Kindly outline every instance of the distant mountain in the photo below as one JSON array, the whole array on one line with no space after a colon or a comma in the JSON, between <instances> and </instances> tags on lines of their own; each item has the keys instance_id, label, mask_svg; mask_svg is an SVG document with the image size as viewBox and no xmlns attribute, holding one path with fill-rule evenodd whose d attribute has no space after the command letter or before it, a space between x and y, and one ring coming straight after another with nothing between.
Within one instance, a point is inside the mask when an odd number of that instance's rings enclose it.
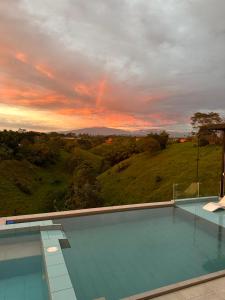
<instances>
[{"instance_id":1,"label":"distant mountain","mask_svg":"<svg viewBox=\"0 0 225 300\"><path fill-rule=\"evenodd\" d=\"M132 131L119 129L106 127L91 127L89 128L84 128L68 131L66 131L62 132L66 134L68 133L72 133L77 135L82 134L88 134L93 136L98 135L106 136L113 135L132 136L145 136L150 133L159 133L164 129L154 129L148 128L150 129L136 130ZM167 131L170 135L170 137L183 137L188 135L190 133L186 132L183 132Z\"/></svg>"},{"instance_id":2,"label":"distant mountain","mask_svg":"<svg viewBox=\"0 0 225 300\"><path fill-rule=\"evenodd\" d=\"M132 133L129 131L119 129L104 127L92 127L90 128L85 128L73 130L65 132L63 133L72 133L77 135L82 134L97 135L107 136L112 135L129 135Z\"/></svg>"}]
</instances>

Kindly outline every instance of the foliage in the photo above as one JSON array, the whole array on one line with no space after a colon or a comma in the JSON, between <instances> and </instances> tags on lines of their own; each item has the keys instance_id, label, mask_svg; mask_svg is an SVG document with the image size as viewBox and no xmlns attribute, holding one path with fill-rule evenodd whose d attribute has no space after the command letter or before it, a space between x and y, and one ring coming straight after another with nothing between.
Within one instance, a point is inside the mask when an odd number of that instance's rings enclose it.
<instances>
[{"instance_id":1,"label":"foliage","mask_svg":"<svg viewBox=\"0 0 225 300\"><path fill-rule=\"evenodd\" d=\"M7 131L0 132L0 215L7 215L46 212L54 210L59 210L94 207L104 205L169 200L171 199L172 183L181 181L190 182L195 178L196 164L196 148L190 143L168 145L168 134L164 132L139 138L131 137L93 137L86 135L68 138L63 135L56 133L45 134L20 130L19 132ZM205 191L210 194L215 194L215 188L219 179L220 147L209 145L201 149L200 166L200 178L205 185ZM208 138L200 140L201 144L211 142Z\"/></svg>"},{"instance_id":2,"label":"foliage","mask_svg":"<svg viewBox=\"0 0 225 300\"><path fill-rule=\"evenodd\" d=\"M214 112L206 113L196 112L191 118L191 124L193 128L193 134L199 135L198 136L199 142L199 146L205 146L209 144L220 144L221 140L215 131L210 131L205 129L203 130L202 131L201 126L203 126L215 124L219 124L223 121L219 114L219 113Z\"/></svg>"},{"instance_id":3,"label":"foliage","mask_svg":"<svg viewBox=\"0 0 225 300\"><path fill-rule=\"evenodd\" d=\"M67 163L67 167L69 172L72 173L80 166L85 162L89 163L95 171L95 175L97 175L100 173L101 173L103 166L103 161L102 157L99 156L94 154L89 151L78 148L74 148L73 152L71 154L68 159Z\"/></svg>"},{"instance_id":4,"label":"foliage","mask_svg":"<svg viewBox=\"0 0 225 300\"><path fill-rule=\"evenodd\" d=\"M101 206L102 202L100 195L100 186L96 180L95 171L93 167L87 162L83 162L78 166L74 175L74 179L72 184L71 184L68 196L66 200L66 207L69 209L73 209L93 207Z\"/></svg>"},{"instance_id":5,"label":"foliage","mask_svg":"<svg viewBox=\"0 0 225 300\"><path fill-rule=\"evenodd\" d=\"M60 150L64 145L63 140L58 136L54 136L41 133L21 131L17 132L4 130L5 131L0 132L0 160L11 159L21 160L25 159L39 166L43 166L45 165L54 163L56 161L58 154Z\"/></svg>"},{"instance_id":6,"label":"foliage","mask_svg":"<svg viewBox=\"0 0 225 300\"><path fill-rule=\"evenodd\" d=\"M89 139L87 138L81 138L77 139L77 145L82 149L88 150L89 149L93 146L92 145Z\"/></svg>"},{"instance_id":7,"label":"foliage","mask_svg":"<svg viewBox=\"0 0 225 300\"><path fill-rule=\"evenodd\" d=\"M124 161L118 164L117 165L116 172L118 173L122 172L128 168L130 164L129 163L128 161Z\"/></svg>"},{"instance_id":8,"label":"foliage","mask_svg":"<svg viewBox=\"0 0 225 300\"><path fill-rule=\"evenodd\" d=\"M140 153L145 152L154 153L160 150L160 144L158 140L157 139L150 136L146 137L144 137L139 139L137 142L137 149L136 153Z\"/></svg>"},{"instance_id":9,"label":"foliage","mask_svg":"<svg viewBox=\"0 0 225 300\"><path fill-rule=\"evenodd\" d=\"M30 195L31 193L32 195L31 187L29 186L29 182L28 182L22 178L18 177L14 179L15 186L17 186L19 190L26 194Z\"/></svg>"},{"instance_id":10,"label":"foliage","mask_svg":"<svg viewBox=\"0 0 225 300\"><path fill-rule=\"evenodd\" d=\"M201 126L216 124L222 123L222 119L219 114L220 113L212 112L208 113L196 112L191 118L191 124L193 128L194 132L198 131Z\"/></svg>"},{"instance_id":11,"label":"foliage","mask_svg":"<svg viewBox=\"0 0 225 300\"><path fill-rule=\"evenodd\" d=\"M159 150L160 149L159 142L154 139L150 137L144 137L136 140L136 138L132 137L116 137L118 138L114 138L112 144L107 144L105 143L99 146L92 149L91 148L91 152L103 157L106 169L109 167L113 166L118 163L127 159L133 155L138 153L145 152L153 153Z\"/></svg>"},{"instance_id":12,"label":"foliage","mask_svg":"<svg viewBox=\"0 0 225 300\"><path fill-rule=\"evenodd\" d=\"M56 160L58 155L57 148L52 147L46 143L41 142L37 142L37 143L25 145L21 146L21 148L20 152L22 155L22 157L26 157L27 160L34 164L38 166L43 166L54 163Z\"/></svg>"},{"instance_id":13,"label":"foliage","mask_svg":"<svg viewBox=\"0 0 225 300\"><path fill-rule=\"evenodd\" d=\"M148 134L148 137L150 137L154 139L159 143L161 150L166 149L168 142L169 138L169 134L165 131L163 131L159 134L155 133L152 133Z\"/></svg>"}]
</instances>

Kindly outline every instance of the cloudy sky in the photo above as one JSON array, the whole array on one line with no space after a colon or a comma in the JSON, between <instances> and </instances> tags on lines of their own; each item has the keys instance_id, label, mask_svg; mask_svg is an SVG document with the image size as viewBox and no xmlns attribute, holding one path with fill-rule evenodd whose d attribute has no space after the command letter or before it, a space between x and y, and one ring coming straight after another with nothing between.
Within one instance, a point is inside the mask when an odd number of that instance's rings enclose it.
<instances>
[{"instance_id":1,"label":"cloudy sky","mask_svg":"<svg viewBox=\"0 0 225 300\"><path fill-rule=\"evenodd\" d=\"M198 111L217 111L225 115L225 0L219 0L53 0L0 0L0 129L7 128L15 129L22 128L41 130L58 130L97 126L103 126L133 129L160 127L176 130L187 129L191 113Z\"/></svg>"}]
</instances>

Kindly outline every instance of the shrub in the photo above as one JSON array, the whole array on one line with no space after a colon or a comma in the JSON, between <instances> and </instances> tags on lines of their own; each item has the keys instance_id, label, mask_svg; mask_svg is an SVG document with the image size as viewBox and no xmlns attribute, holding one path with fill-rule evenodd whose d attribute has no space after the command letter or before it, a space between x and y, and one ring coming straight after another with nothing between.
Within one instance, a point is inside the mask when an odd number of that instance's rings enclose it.
<instances>
[{"instance_id":1,"label":"shrub","mask_svg":"<svg viewBox=\"0 0 225 300\"><path fill-rule=\"evenodd\" d=\"M17 178L14 181L15 185L20 191L28 195L31 195L32 193L31 189L28 184L28 183Z\"/></svg>"},{"instance_id":2,"label":"shrub","mask_svg":"<svg viewBox=\"0 0 225 300\"><path fill-rule=\"evenodd\" d=\"M158 183L160 183L161 182L163 178L161 176L157 175L155 178L155 182Z\"/></svg>"},{"instance_id":3,"label":"shrub","mask_svg":"<svg viewBox=\"0 0 225 300\"><path fill-rule=\"evenodd\" d=\"M144 137L137 141L137 149L139 153L142 152L147 152L154 153L160 150L160 146L159 142L151 137Z\"/></svg>"},{"instance_id":4,"label":"shrub","mask_svg":"<svg viewBox=\"0 0 225 300\"><path fill-rule=\"evenodd\" d=\"M123 162L119 164L116 166L116 172L119 173L127 169L130 165L130 163L128 162Z\"/></svg>"},{"instance_id":5,"label":"shrub","mask_svg":"<svg viewBox=\"0 0 225 300\"><path fill-rule=\"evenodd\" d=\"M165 149L166 148L168 143L169 135L166 131L163 131L159 134L155 133L155 134L152 133L147 136L150 137L154 139L159 142L159 143L161 150Z\"/></svg>"}]
</instances>

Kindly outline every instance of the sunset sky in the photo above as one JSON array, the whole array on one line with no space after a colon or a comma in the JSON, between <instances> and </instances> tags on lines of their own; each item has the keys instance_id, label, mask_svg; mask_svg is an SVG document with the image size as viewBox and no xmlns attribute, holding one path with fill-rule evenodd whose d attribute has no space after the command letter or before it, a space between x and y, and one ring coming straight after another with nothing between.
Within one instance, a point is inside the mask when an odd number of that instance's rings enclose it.
<instances>
[{"instance_id":1,"label":"sunset sky","mask_svg":"<svg viewBox=\"0 0 225 300\"><path fill-rule=\"evenodd\" d=\"M197 111L217 111L225 116L225 0L0 0L0 129L13 129L24 128L43 131L64 130L96 126L103 126L127 129L137 129L157 127L178 131L186 129L191 114Z\"/></svg>"}]
</instances>

